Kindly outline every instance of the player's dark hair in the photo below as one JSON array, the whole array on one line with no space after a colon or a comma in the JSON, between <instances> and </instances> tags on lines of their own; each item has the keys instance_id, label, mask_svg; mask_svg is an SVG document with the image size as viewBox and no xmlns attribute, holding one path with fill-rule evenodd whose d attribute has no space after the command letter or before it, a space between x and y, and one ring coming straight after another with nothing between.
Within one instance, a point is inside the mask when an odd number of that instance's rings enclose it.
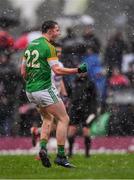
<instances>
[{"instance_id":1,"label":"player's dark hair","mask_svg":"<svg viewBox=\"0 0 134 180\"><path fill-rule=\"evenodd\" d=\"M49 20L50 21L45 21L42 25L42 33L47 33L48 30L54 28L56 24L57 26L58 23L57 22Z\"/></svg>"}]
</instances>

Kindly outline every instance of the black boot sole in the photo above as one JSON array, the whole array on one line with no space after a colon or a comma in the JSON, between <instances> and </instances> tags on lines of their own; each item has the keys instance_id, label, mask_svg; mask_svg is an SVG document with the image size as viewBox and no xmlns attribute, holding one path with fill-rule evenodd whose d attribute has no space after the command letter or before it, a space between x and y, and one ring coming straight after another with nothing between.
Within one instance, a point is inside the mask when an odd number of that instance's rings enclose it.
<instances>
[{"instance_id":1,"label":"black boot sole","mask_svg":"<svg viewBox=\"0 0 134 180\"><path fill-rule=\"evenodd\" d=\"M49 159L45 153L46 152L40 151L39 154L41 161L43 166L48 167L48 168L51 167L51 164Z\"/></svg>"}]
</instances>

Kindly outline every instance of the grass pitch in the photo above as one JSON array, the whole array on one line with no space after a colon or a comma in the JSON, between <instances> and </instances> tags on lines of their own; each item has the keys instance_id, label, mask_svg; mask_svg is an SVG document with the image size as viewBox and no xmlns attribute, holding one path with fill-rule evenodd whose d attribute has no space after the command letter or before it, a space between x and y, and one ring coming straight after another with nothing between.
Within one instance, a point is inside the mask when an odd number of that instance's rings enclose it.
<instances>
[{"instance_id":1,"label":"grass pitch","mask_svg":"<svg viewBox=\"0 0 134 180\"><path fill-rule=\"evenodd\" d=\"M54 179L106 179L133 179L134 177L134 154L112 155L100 154L102 155L93 155L89 158L86 158L82 155L74 155L74 156L70 161L78 167L74 169L67 169L63 167L55 165L54 163L53 163L55 155L51 155L52 168L46 168L41 165L41 162L34 159L34 156L28 155L9 155L0 156L0 179Z\"/></svg>"}]
</instances>

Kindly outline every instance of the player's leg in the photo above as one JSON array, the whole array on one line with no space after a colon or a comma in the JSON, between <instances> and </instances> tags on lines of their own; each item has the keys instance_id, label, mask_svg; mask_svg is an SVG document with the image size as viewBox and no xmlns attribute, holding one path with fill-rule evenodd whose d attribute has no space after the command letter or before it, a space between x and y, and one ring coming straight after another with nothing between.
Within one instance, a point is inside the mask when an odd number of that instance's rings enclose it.
<instances>
[{"instance_id":1,"label":"player's leg","mask_svg":"<svg viewBox=\"0 0 134 180\"><path fill-rule=\"evenodd\" d=\"M69 121L69 117L67 113L64 105L62 101L60 101L47 107L46 108L47 112L48 112L53 115L57 120L58 118L57 131L56 129L56 134L58 149L57 157L55 161L55 163L57 163L59 165L66 167L72 167L74 166L70 164L67 159L65 155L65 144L67 137L67 133Z\"/></svg>"},{"instance_id":2,"label":"player's leg","mask_svg":"<svg viewBox=\"0 0 134 180\"><path fill-rule=\"evenodd\" d=\"M52 127L51 128L51 132L50 136L52 137L56 137L56 133L57 125L58 120L54 118L53 121Z\"/></svg>"},{"instance_id":3,"label":"player's leg","mask_svg":"<svg viewBox=\"0 0 134 180\"><path fill-rule=\"evenodd\" d=\"M85 126L85 128L84 126L82 130L83 132L84 139L85 149L85 156L88 157L90 156L91 140L91 138L89 134L89 128Z\"/></svg>"},{"instance_id":4,"label":"player's leg","mask_svg":"<svg viewBox=\"0 0 134 180\"><path fill-rule=\"evenodd\" d=\"M30 101L37 104L38 105L40 105L41 116L42 114L43 118L49 120L46 122L49 122L53 116L57 119L58 119L57 131L56 133L58 148L58 154L56 159L56 163L59 165L66 167L72 167L70 163L68 161L65 155L65 151L64 149L65 143L67 136L67 132L69 120L69 118L64 105L60 97L59 96L57 91L55 87L52 86L48 89L32 93L27 93L27 95ZM48 138L49 130L48 126L50 127L50 123L47 127L47 123L44 122L41 133L41 138L43 138L43 141L41 142L41 146L46 146ZM48 158L46 153L45 152L41 158L41 159L44 164L43 165L48 167L46 163L47 163ZM46 128L48 132L44 132Z\"/></svg>"},{"instance_id":5,"label":"player's leg","mask_svg":"<svg viewBox=\"0 0 134 180\"><path fill-rule=\"evenodd\" d=\"M91 138L89 132L89 125L91 122L88 124L87 122L87 118L89 121L90 108L86 103L84 104L85 106L84 105L85 108L83 112L82 121L82 133L84 138L85 152L85 156L88 157L90 156L91 140Z\"/></svg>"},{"instance_id":6,"label":"player's leg","mask_svg":"<svg viewBox=\"0 0 134 180\"><path fill-rule=\"evenodd\" d=\"M67 136L67 132L69 120L69 118L66 112L64 105L62 101L58 102L47 107L46 108L47 112L48 112L53 115L56 119L58 119L56 134L57 141L59 152L58 152L61 156L60 151L60 146L64 146L65 144L65 143ZM63 155L65 155L65 152L63 152Z\"/></svg>"},{"instance_id":7,"label":"player's leg","mask_svg":"<svg viewBox=\"0 0 134 180\"><path fill-rule=\"evenodd\" d=\"M68 132L68 140L69 146L68 151L68 155L70 158L73 154L73 147L75 139L75 134L76 136L77 129L76 125L69 125Z\"/></svg>"},{"instance_id":8,"label":"player's leg","mask_svg":"<svg viewBox=\"0 0 134 180\"><path fill-rule=\"evenodd\" d=\"M50 167L51 165L51 164L48 157L47 153L47 149L46 148L49 137L50 136L51 128L53 120L53 116L46 110L46 106L48 106L53 103L54 103L54 101L50 95L49 90L50 89L45 89L45 90L29 93L30 92L26 92L28 98L30 102L36 104L38 111L40 114L43 121L41 130L40 141L40 150L39 155L42 162L43 166Z\"/></svg>"},{"instance_id":9,"label":"player's leg","mask_svg":"<svg viewBox=\"0 0 134 180\"><path fill-rule=\"evenodd\" d=\"M73 147L77 131L77 127L78 128L81 115L80 112L79 102L74 102L76 103L72 103L70 106L69 114L70 120L68 132L68 137L69 149L68 156L72 156L73 154Z\"/></svg>"},{"instance_id":10,"label":"player's leg","mask_svg":"<svg viewBox=\"0 0 134 180\"><path fill-rule=\"evenodd\" d=\"M38 137L40 136L40 132L39 129L41 129L35 126L33 126L32 125L31 130L32 144L34 146L36 146Z\"/></svg>"},{"instance_id":11,"label":"player's leg","mask_svg":"<svg viewBox=\"0 0 134 180\"><path fill-rule=\"evenodd\" d=\"M53 116L44 109L46 108L40 108L40 112L42 120L43 121L42 124L40 136L40 150L39 155L43 165L47 167L50 167L51 165L51 164L48 157L47 152L47 143L50 136L50 134L52 126L53 120Z\"/></svg>"},{"instance_id":12,"label":"player's leg","mask_svg":"<svg viewBox=\"0 0 134 180\"><path fill-rule=\"evenodd\" d=\"M41 127L39 127L38 128L37 123L33 123L32 128L31 126L31 130L32 144L34 146L36 146L37 142L37 141L39 138L41 134ZM41 117L43 123L44 118L43 118L41 110L39 106L36 107L36 108Z\"/></svg>"},{"instance_id":13,"label":"player's leg","mask_svg":"<svg viewBox=\"0 0 134 180\"><path fill-rule=\"evenodd\" d=\"M42 120L43 120L41 128L40 139L40 140L44 140L43 139L47 141L49 140L51 130L53 121L53 116L46 111L45 114L43 111L44 114L42 116Z\"/></svg>"},{"instance_id":14,"label":"player's leg","mask_svg":"<svg viewBox=\"0 0 134 180\"><path fill-rule=\"evenodd\" d=\"M33 146L35 147L37 143L38 138L39 139L41 131L41 127L38 127L37 123L35 121L32 125L31 130L30 128L31 133L32 143Z\"/></svg>"},{"instance_id":15,"label":"player's leg","mask_svg":"<svg viewBox=\"0 0 134 180\"><path fill-rule=\"evenodd\" d=\"M90 82L87 87L86 91L86 95L87 99L85 100L84 105L85 109L84 107L83 120L83 133L85 145L85 155L86 157L90 156L91 142L90 131L90 127L92 123L96 117L97 107L97 94L96 87L93 82Z\"/></svg>"}]
</instances>

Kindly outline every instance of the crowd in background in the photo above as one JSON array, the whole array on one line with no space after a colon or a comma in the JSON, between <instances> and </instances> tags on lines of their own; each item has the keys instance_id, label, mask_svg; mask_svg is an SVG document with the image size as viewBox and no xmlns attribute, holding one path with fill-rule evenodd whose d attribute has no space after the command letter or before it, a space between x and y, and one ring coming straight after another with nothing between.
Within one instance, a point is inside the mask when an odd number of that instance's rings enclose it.
<instances>
[{"instance_id":1,"label":"crowd in background","mask_svg":"<svg viewBox=\"0 0 134 180\"><path fill-rule=\"evenodd\" d=\"M134 95L133 91L134 83L134 42L124 40L123 33L120 31L116 31L114 35L113 33L106 44L104 48L97 36L96 38L94 27L92 24L87 26L83 27L83 34L78 36L72 28L67 28L67 32L64 38L59 39L58 43L62 46L63 49L61 61L65 67L77 67L82 63L88 61L90 62L89 77L88 81L89 85L87 87L87 80L86 76L75 75L65 76L63 79L67 90L68 96L69 106L74 106L79 107L79 112L83 112L83 108L90 108L91 114L94 113L98 116L106 112L110 112L108 131L108 135L134 135ZM20 66L21 62L20 58L22 55L24 50L32 40L41 36L41 32L38 30L33 30L29 32L25 32L16 39L13 38L5 29L1 29L0 32L0 136L9 136L13 135L30 136L30 129L33 125L40 126L41 121L40 117L33 104L29 104L24 91L25 83L20 74ZM82 88L85 90L83 94ZM87 96L89 96L87 103Z\"/></svg>"}]
</instances>

